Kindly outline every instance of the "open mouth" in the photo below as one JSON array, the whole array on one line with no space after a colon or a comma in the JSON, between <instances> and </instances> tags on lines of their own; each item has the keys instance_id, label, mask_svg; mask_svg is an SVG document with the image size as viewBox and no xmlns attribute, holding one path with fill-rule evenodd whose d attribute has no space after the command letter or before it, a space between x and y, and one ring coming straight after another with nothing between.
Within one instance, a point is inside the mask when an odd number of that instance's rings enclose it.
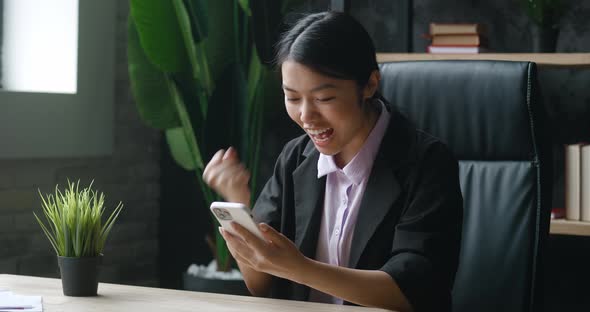
<instances>
[{"instance_id":1,"label":"open mouth","mask_svg":"<svg viewBox=\"0 0 590 312\"><path fill-rule=\"evenodd\" d=\"M328 142L332 136L334 131L332 128L324 128L322 129L306 129L307 132L312 139L315 143L321 145L324 143Z\"/></svg>"}]
</instances>

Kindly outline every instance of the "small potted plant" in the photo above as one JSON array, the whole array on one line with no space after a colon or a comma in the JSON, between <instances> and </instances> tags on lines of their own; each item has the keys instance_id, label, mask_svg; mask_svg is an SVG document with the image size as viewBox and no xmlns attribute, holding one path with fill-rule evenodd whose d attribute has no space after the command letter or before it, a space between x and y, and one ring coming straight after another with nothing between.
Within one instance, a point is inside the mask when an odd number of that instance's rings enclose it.
<instances>
[{"instance_id":1,"label":"small potted plant","mask_svg":"<svg viewBox=\"0 0 590 312\"><path fill-rule=\"evenodd\" d=\"M563 0L520 0L532 22L530 30L531 31L532 49L533 52L553 52L555 51L557 39L559 32L558 26L560 18L564 11Z\"/></svg>"},{"instance_id":2,"label":"small potted plant","mask_svg":"<svg viewBox=\"0 0 590 312\"><path fill-rule=\"evenodd\" d=\"M79 182L75 184L68 181L68 188L61 192L56 185L55 193L44 196L39 192L42 202L43 213L47 222L45 224L34 212L34 215L58 256L58 263L60 270L64 296L96 296L98 287L98 267L106 239L123 207L120 202L103 224L102 217L105 210L104 203L105 198L103 193L92 190L92 183L86 188L80 189Z\"/></svg>"}]
</instances>

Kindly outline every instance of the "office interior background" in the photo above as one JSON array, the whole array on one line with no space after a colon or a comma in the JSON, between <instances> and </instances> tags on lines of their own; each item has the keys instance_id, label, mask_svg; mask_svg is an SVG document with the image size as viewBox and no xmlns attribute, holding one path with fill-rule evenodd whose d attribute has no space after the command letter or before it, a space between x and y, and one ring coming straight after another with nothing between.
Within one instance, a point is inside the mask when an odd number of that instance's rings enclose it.
<instances>
[{"instance_id":1,"label":"office interior background","mask_svg":"<svg viewBox=\"0 0 590 312\"><path fill-rule=\"evenodd\" d=\"M113 94L112 153L103 156L7 157L0 158L0 273L58 277L59 273L53 251L32 215L32 211L39 208L38 189L48 193L57 184L64 185L68 178L80 179L84 184L94 180L94 185L108 195L110 205L123 200L126 208L107 243L100 281L182 289L182 274L191 263L207 264L212 256L204 238L213 228L208 209L204 206L194 174L181 169L172 159L160 132L146 126L141 122L130 91L127 63L127 20L129 13L129 1L116 1L114 32L114 65L111 84ZM494 52L530 53L530 20L517 0L474 1L470 0L406 0L352 0L348 11L360 20L370 33L379 52L424 52L429 42L424 38L430 22L484 23L488 30L489 47ZM550 122L554 159L553 207L564 207L563 148L564 144L590 140L590 69L543 67L539 71L540 84ZM549 243L545 283L546 311L586 311L590 305L589 291L590 269L590 239L586 237L551 235ZM556 52L590 52L590 1L567 0L560 22ZM283 103L269 103L264 126L261 179L269 176L275 159L284 143L299 133L284 111ZM286 18L294 21L300 14L328 10L331 4L329 0L308 0ZM18 133L5 134L18 138Z\"/></svg>"}]
</instances>

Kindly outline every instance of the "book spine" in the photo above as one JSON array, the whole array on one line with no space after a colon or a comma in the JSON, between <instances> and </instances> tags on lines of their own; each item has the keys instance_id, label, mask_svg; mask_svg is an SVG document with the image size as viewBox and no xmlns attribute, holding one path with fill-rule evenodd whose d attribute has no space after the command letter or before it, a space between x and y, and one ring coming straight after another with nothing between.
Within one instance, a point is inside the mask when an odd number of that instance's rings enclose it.
<instances>
[{"instance_id":1,"label":"book spine","mask_svg":"<svg viewBox=\"0 0 590 312\"><path fill-rule=\"evenodd\" d=\"M478 44L432 44L429 46L436 47L457 47L461 48L465 47L470 48L477 48L481 46Z\"/></svg>"},{"instance_id":2,"label":"book spine","mask_svg":"<svg viewBox=\"0 0 590 312\"><path fill-rule=\"evenodd\" d=\"M435 23L429 23L429 31L430 35L445 35L443 34L452 35L472 35L480 33L480 29L479 24L469 24Z\"/></svg>"},{"instance_id":3,"label":"book spine","mask_svg":"<svg viewBox=\"0 0 590 312\"><path fill-rule=\"evenodd\" d=\"M581 197L580 201L581 211L581 221L590 221L590 145L584 145L581 149L581 160L580 164L581 168L581 179L580 192Z\"/></svg>"},{"instance_id":4,"label":"book spine","mask_svg":"<svg viewBox=\"0 0 590 312\"><path fill-rule=\"evenodd\" d=\"M445 47L429 45L428 47L427 45L427 53L436 54L476 54L480 52L480 48L475 46L469 47L451 46L447 46Z\"/></svg>"},{"instance_id":5,"label":"book spine","mask_svg":"<svg viewBox=\"0 0 590 312\"><path fill-rule=\"evenodd\" d=\"M570 145L566 145L565 150L565 197L566 219L570 220L579 221L580 219L580 153L580 144L572 144Z\"/></svg>"}]
</instances>

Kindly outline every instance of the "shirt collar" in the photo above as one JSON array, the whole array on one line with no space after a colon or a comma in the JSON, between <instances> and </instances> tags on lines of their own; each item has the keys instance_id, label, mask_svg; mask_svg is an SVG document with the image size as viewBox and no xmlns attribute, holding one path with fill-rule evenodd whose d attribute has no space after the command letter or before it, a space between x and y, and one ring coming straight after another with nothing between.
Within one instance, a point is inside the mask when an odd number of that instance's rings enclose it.
<instances>
[{"instance_id":1,"label":"shirt collar","mask_svg":"<svg viewBox=\"0 0 590 312\"><path fill-rule=\"evenodd\" d=\"M318 178L339 170L356 185L360 184L364 178L368 176L377 153L382 139L387 129L390 117L390 114L384 104L381 100L377 100L381 105L381 113L375 125L359 151L353 158L344 168L340 169L336 164L333 156L320 153L317 166L318 170Z\"/></svg>"}]
</instances>

